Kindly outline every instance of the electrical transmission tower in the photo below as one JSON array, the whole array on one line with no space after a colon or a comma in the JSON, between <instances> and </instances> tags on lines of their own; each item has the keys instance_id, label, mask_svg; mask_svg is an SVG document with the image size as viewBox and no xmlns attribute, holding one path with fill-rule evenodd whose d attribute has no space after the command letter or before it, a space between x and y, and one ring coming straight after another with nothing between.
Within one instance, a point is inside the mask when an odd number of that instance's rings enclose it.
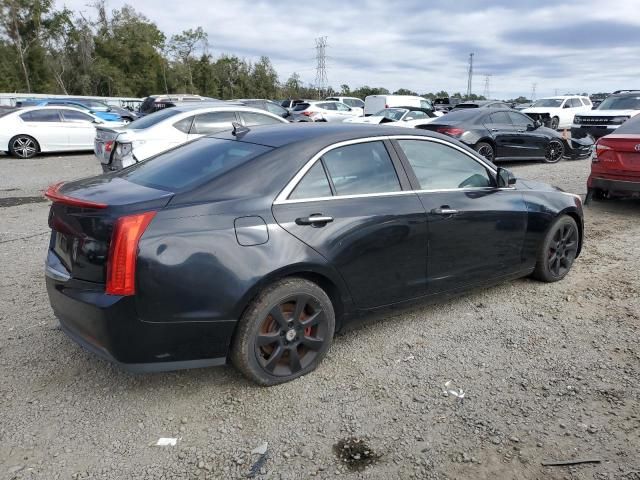
<instances>
[{"instance_id":1,"label":"electrical transmission tower","mask_svg":"<svg viewBox=\"0 0 640 480\"><path fill-rule=\"evenodd\" d=\"M537 82L532 84L531 101L533 102L535 101L536 93Z\"/></svg>"},{"instance_id":2,"label":"electrical transmission tower","mask_svg":"<svg viewBox=\"0 0 640 480\"><path fill-rule=\"evenodd\" d=\"M469 56L469 62L468 77L467 94L467 98L471 97L472 89L473 67L473 59L474 53L470 53Z\"/></svg>"},{"instance_id":3,"label":"electrical transmission tower","mask_svg":"<svg viewBox=\"0 0 640 480\"><path fill-rule=\"evenodd\" d=\"M319 98L323 97L326 91L328 83L326 68L326 58L327 36L315 38L316 48L316 60L317 62L315 83Z\"/></svg>"},{"instance_id":4,"label":"electrical transmission tower","mask_svg":"<svg viewBox=\"0 0 640 480\"><path fill-rule=\"evenodd\" d=\"M486 74L485 77L484 90L483 95L486 99L490 99L490 80L492 76L492 74Z\"/></svg>"}]
</instances>

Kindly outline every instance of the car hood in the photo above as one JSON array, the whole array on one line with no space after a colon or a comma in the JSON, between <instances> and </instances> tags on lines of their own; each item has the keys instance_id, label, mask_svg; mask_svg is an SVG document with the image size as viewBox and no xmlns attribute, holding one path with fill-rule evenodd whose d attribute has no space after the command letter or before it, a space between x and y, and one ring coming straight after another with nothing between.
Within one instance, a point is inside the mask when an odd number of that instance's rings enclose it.
<instances>
[{"instance_id":1,"label":"car hood","mask_svg":"<svg viewBox=\"0 0 640 480\"><path fill-rule=\"evenodd\" d=\"M555 107L537 107L535 108L526 108L520 111L525 114L530 113L537 113L541 114L542 113L557 112L563 109Z\"/></svg>"},{"instance_id":2,"label":"car hood","mask_svg":"<svg viewBox=\"0 0 640 480\"><path fill-rule=\"evenodd\" d=\"M369 116L365 117L357 117L349 118L343 121L343 123L348 123L371 124L378 124L386 117L380 116Z\"/></svg>"},{"instance_id":3,"label":"car hood","mask_svg":"<svg viewBox=\"0 0 640 480\"><path fill-rule=\"evenodd\" d=\"M584 116L589 117L589 116L600 117L630 116L631 117L640 114L640 110L591 110L587 112L581 113L580 112L580 116Z\"/></svg>"}]
</instances>

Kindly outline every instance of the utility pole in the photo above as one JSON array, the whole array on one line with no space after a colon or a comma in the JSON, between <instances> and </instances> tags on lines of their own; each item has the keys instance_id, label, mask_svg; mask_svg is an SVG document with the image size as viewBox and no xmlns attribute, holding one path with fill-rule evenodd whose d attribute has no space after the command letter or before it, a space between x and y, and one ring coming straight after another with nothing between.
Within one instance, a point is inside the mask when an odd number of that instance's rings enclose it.
<instances>
[{"instance_id":1,"label":"utility pole","mask_svg":"<svg viewBox=\"0 0 640 480\"><path fill-rule=\"evenodd\" d=\"M324 92L326 92L328 82L326 68L326 57L327 37L323 36L315 39L316 47L316 59L317 63L315 84L318 92L318 98L322 98Z\"/></svg>"},{"instance_id":2,"label":"utility pole","mask_svg":"<svg viewBox=\"0 0 640 480\"><path fill-rule=\"evenodd\" d=\"M469 56L468 80L467 91L467 99L471 97L472 92L472 88L473 68L473 59L474 53L470 53Z\"/></svg>"},{"instance_id":3,"label":"utility pole","mask_svg":"<svg viewBox=\"0 0 640 480\"><path fill-rule=\"evenodd\" d=\"M558 96L558 90L556 87L555 92L555 96Z\"/></svg>"},{"instance_id":4,"label":"utility pole","mask_svg":"<svg viewBox=\"0 0 640 480\"><path fill-rule=\"evenodd\" d=\"M537 82L532 84L531 101L533 102L535 101L536 93Z\"/></svg>"},{"instance_id":5,"label":"utility pole","mask_svg":"<svg viewBox=\"0 0 640 480\"><path fill-rule=\"evenodd\" d=\"M492 74L487 74L486 76L485 74L485 79L483 95L486 99L490 99L490 80L492 76Z\"/></svg>"}]
</instances>

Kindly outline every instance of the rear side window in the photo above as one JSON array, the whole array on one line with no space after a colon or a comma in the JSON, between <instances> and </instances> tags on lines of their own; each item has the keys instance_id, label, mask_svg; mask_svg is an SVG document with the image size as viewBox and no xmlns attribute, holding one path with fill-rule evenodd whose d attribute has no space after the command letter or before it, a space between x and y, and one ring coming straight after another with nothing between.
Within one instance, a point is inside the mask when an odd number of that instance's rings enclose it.
<instances>
[{"instance_id":1,"label":"rear side window","mask_svg":"<svg viewBox=\"0 0 640 480\"><path fill-rule=\"evenodd\" d=\"M245 126L249 127L254 126L276 124L282 123L277 119L270 116L256 113L248 112L240 112L241 117L244 121Z\"/></svg>"},{"instance_id":2,"label":"rear side window","mask_svg":"<svg viewBox=\"0 0 640 480\"><path fill-rule=\"evenodd\" d=\"M151 187L174 192L187 189L207 182L256 157L273 149L260 145L235 141L209 138L203 138L161 154L147 161L141 162L122 171L119 176L131 182Z\"/></svg>"},{"instance_id":3,"label":"rear side window","mask_svg":"<svg viewBox=\"0 0 640 480\"><path fill-rule=\"evenodd\" d=\"M488 187L494 185L485 167L465 154L453 148L436 142L417 140L399 140L398 143L405 154L420 184L420 188L424 190L446 190L451 189Z\"/></svg>"},{"instance_id":4,"label":"rear side window","mask_svg":"<svg viewBox=\"0 0 640 480\"><path fill-rule=\"evenodd\" d=\"M191 116L177 122L173 124L174 128L184 133L189 133L194 117L195 116Z\"/></svg>"},{"instance_id":5,"label":"rear side window","mask_svg":"<svg viewBox=\"0 0 640 480\"><path fill-rule=\"evenodd\" d=\"M332 196L332 192L321 161L317 161L313 167L309 170L298 184L290 195L288 199L306 199L328 197Z\"/></svg>"},{"instance_id":6,"label":"rear side window","mask_svg":"<svg viewBox=\"0 0 640 480\"><path fill-rule=\"evenodd\" d=\"M496 112L487 116L485 123L501 125L511 125L511 121L508 114L505 112Z\"/></svg>"},{"instance_id":7,"label":"rear side window","mask_svg":"<svg viewBox=\"0 0 640 480\"><path fill-rule=\"evenodd\" d=\"M322 158L334 185L337 195L355 195L393 192L401 190L400 183L390 157L383 143L378 141L338 147L326 153Z\"/></svg>"},{"instance_id":8,"label":"rear side window","mask_svg":"<svg viewBox=\"0 0 640 480\"><path fill-rule=\"evenodd\" d=\"M525 127L530 124L534 124L531 118L522 114L515 112L506 112L514 125L520 127Z\"/></svg>"},{"instance_id":9,"label":"rear side window","mask_svg":"<svg viewBox=\"0 0 640 480\"><path fill-rule=\"evenodd\" d=\"M582 103L586 106L592 106L591 100L585 97L581 97L581 99Z\"/></svg>"},{"instance_id":10,"label":"rear side window","mask_svg":"<svg viewBox=\"0 0 640 480\"><path fill-rule=\"evenodd\" d=\"M317 107L327 110L337 111L337 104L335 103L324 103L316 105L319 106Z\"/></svg>"},{"instance_id":11,"label":"rear side window","mask_svg":"<svg viewBox=\"0 0 640 480\"><path fill-rule=\"evenodd\" d=\"M65 122L71 122L75 123L82 122L93 122L94 118L82 112L70 110L62 110L62 114Z\"/></svg>"},{"instance_id":12,"label":"rear side window","mask_svg":"<svg viewBox=\"0 0 640 480\"><path fill-rule=\"evenodd\" d=\"M235 112L211 112L197 115L196 114L190 133L195 134L209 134L231 129L232 125L232 122L237 121Z\"/></svg>"},{"instance_id":13,"label":"rear side window","mask_svg":"<svg viewBox=\"0 0 640 480\"><path fill-rule=\"evenodd\" d=\"M53 109L41 110L36 110L25 113L19 116L25 121L30 122L60 122L61 120L59 110Z\"/></svg>"}]
</instances>

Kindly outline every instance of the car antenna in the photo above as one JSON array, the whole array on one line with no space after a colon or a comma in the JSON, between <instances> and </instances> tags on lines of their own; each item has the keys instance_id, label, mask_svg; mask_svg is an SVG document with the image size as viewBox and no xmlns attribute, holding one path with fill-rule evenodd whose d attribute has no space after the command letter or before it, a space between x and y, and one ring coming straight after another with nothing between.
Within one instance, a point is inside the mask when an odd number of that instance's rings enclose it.
<instances>
[{"instance_id":1,"label":"car antenna","mask_svg":"<svg viewBox=\"0 0 640 480\"><path fill-rule=\"evenodd\" d=\"M237 137L238 137L245 134L251 130L247 127L237 122L232 122L233 129L231 134Z\"/></svg>"}]
</instances>

